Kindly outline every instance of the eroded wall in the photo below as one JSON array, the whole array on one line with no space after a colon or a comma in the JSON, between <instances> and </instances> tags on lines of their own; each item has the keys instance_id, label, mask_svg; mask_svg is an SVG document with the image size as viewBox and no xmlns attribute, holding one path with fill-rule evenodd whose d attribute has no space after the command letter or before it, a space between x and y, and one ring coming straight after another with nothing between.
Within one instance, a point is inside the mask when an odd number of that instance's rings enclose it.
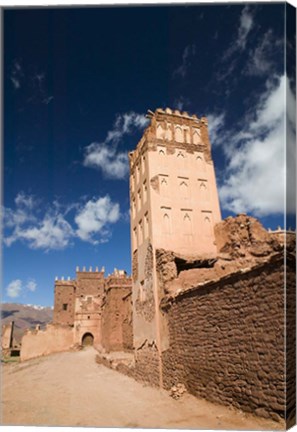
<instances>
[{"instance_id":1,"label":"eroded wall","mask_svg":"<svg viewBox=\"0 0 297 432\"><path fill-rule=\"evenodd\" d=\"M163 305L168 317L170 340L170 348L163 353L163 376L165 388L169 388L174 384L180 382L185 384L190 393L214 402L229 404L248 412L253 412L262 416L284 415L285 402L284 355L284 279L283 254L272 258L270 262L262 264L244 273L238 272L215 282L210 282L176 296Z\"/></svg>"},{"instance_id":2,"label":"eroded wall","mask_svg":"<svg viewBox=\"0 0 297 432\"><path fill-rule=\"evenodd\" d=\"M1 346L2 350L7 350L12 347L13 339L13 333L14 323L12 322L6 325L2 325L1 340Z\"/></svg>"},{"instance_id":3,"label":"eroded wall","mask_svg":"<svg viewBox=\"0 0 297 432\"><path fill-rule=\"evenodd\" d=\"M23 336L22 341L21 354L20 352L21 361L24 361L33 358L46 355L53 353L65 351L71 348L74 344L74 336L73 334L74 330L72 326L53 324L48 324L45 331L37 330L29 331Z\"/></svg>"}]
</instances>

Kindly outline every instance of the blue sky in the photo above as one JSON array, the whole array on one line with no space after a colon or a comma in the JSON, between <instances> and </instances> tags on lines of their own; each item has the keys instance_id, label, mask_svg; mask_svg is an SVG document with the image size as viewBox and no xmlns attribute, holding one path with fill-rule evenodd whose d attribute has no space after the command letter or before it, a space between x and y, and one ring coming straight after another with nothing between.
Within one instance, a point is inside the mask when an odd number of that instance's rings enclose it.
<instances>
[{"instance_id":1,"label":"blue sky","mask_svg":"<svg viewBox=\"0 0 297 432\"><path fill-rule=\"evenodd\" d=\"M129 198L127 152L134 149L146 125L145 111L167 106L208 117L213 153L223 217L245 212L259 218L266 227L284 226L285 151L284 132L287 123L288 149L288 163L294 163L294 147L295 71L286 68L284 60L285 4L246 4L146 7L26 9L4 10L4 190L3 301L53 305L54 276L75 277L75 266L105 266L107 275L116 267L131 271L130 254ZM294 199L288 195L288 225L295 226ZM294 40L288 40L287 57L292 56ZM285 123L285 97L291 109Z\"/></svg>"}]
</instances>

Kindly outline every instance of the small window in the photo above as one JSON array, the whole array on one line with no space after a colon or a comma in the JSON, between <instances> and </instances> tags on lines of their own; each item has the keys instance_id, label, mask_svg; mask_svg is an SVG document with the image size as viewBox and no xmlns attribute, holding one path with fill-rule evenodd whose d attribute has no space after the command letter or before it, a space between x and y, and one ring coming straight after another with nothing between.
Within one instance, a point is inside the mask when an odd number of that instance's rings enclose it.
<instances>
[{"instance_id":1,"label":"small window","mask_svg":"<svg viewBox=\"0 0 297 432\"><path fill-rule=\"evenodd\" d=\"M68 307L68 304L63 304L63 310L66 311Z\"/></svg>"}]
</instances>

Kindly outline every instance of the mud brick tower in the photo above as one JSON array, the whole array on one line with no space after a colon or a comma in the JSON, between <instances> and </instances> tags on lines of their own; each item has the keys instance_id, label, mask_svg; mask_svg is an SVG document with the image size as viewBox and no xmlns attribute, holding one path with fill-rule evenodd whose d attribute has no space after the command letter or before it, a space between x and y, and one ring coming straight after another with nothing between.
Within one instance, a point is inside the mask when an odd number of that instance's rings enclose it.
<instances>
[{"instance_id":1,"label":"mud brick tower","mask_svg":"<svg viewBox=\"0 0 297 432\"><path fill-rule=\"evenodd\" d=\"M148 361L156 365L156 377L151 380L162 380L161 352L166 348L166 329L160 313L159 304L160 295L156 270L156 249L163 249L182 254L209 257L216 256L213 227L221 219L218 195L208 133L207 118L199 119L194 115L167 108L148 112L150 123L135 150L129 154L130 166L131 233L132 253L134 345L137 361L142 369Z\"/></svg>"}]
</instances>

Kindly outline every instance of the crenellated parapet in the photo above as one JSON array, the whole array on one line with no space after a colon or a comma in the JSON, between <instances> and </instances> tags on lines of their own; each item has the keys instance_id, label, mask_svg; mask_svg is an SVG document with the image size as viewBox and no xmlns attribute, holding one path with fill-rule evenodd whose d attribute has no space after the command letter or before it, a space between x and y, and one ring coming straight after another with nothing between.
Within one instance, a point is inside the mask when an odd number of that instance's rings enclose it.
<instances>
[{"instance_id":1,"label":"crenellated parapet","mask_svg":"<svg viewBox=\"0 0 297 432\"><path fill-rule=\"evenodd\" d=\"M141 156L148 150L157 151L158 146L163 146L167 154L173 154L178 150L183 150L188 153L201 152L205 154L205 160L211 162L210 143L208 129L208 123L207 118L203 117L199 118L195 115L190 115L185 111L173 110L169 108L164 109L159 108L154 112L148 109L147 117L151 120L136 148L135 151L129 153L130 169L133 175L135 168L139 163Z\"/></svg>"}]
</instances>

